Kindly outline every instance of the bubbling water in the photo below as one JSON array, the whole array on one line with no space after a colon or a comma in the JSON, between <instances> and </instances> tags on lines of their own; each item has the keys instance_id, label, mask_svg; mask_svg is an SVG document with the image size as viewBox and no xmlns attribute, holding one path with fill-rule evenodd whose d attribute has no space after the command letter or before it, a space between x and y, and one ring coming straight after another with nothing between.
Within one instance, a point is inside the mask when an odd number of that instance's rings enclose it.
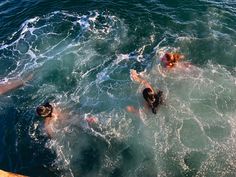
<instances>
[{"instance_id":1,"label":"bubbling water","mask_svg":"<svg viewBox=\"0 0 236 177\"><path fill-rule=\"evenodd\" d=\"M57 11L41 17L36 17L25 21L20 28L6 41L2 45L0 49L1 56L0 63L1 67L0 74L2 80L19 76L30 71L34 73L33 89L29 91L28 102L34 107L47 100L57 102L67 111L69 116L64 124L57 130L53 139L47 141L44 147L56 152L56 158L49 168L54 168L63 172L62 176L161 176L194 175L192 176L232 175L236 173L235 135L236 77L223 66L209 62L204 66L199 67L181 62L171 72L160 68L156 60L168 50L179 51L170 47L161 47L162 40L149 54L145 49L149 44L144 45L129 53L122 53L118 50L127 39L128 28L122 19L105 12L92 11L85 15L63 11ZM156 116L148 112L140 115L145 121L145 125L140 121L140 117L127 112L125 106L132 105L139 109L144 109L141 94L143 87L132 82L129 77L130 68L146 69L142 75L152 84L155 89L159 88L165 92L165 105L161 105ZM34 120L33 110L26 112L31 116L29 132L30 138L35 142L41 141L38 133L40 122ZM100 124L91 128L83 119L91 115L98 118ZM181 41L187 40L191 42L194 38L183 37L177 40ZM155 43L154 37L150 36L152 44Z\"/></svg>"},{"instance_id":2,"label":"bubbling water","mask_svg":"<svg viewBox=\"0 0 236 177\"><path fill-rule=\"evenodd\" d=\"M105 13L100 14L96 11L92 11L85 15L73 14L63 11L57 11L41 17L36 17L25 21L21 26L19 30L12 34L7 41L3 42L0 48L1 58L1 66L6 67L1 70L1 77L7 76L9 77L19 75L29 70L33 70L41 66L49 60L52 59L59 59L64 57L68 54L72 55L81 59L81 52L85 52L89 53L88 48L92 45L103 45L102 41L105 37L109 36L110 48L115 48L119 43L119 36L124 34L120 34L118 28L122 28L122 21L113 16L110 16ZM119 32L114 33L114 29ZM107 45L105 41L104 45Z\"/></svg>"},{"instance_id":3,"label":"bubbling water","mask_svg":"<svg viewBox=\"0 0 236 177\"><path fill-rule=\"evenodd\" d=\"M176 174L176 172L200 176L209 176L214 175L219 176L236 174L234 163L235 155L235 129L234 125L235 119L236 94L235 77L221 65L215 65L210 62L205 66L201 68L191 65L187 65L183 62L178 64L177 67L170 71L165 73L164 78L160 73L158 66L154 67L146 77L155 86L160 87L166 94L166 106L160 109L156 123L151 125L155 135L155 145L156 159L162 163L161 174L167 176ZM168 164L169 159L173 164Z\"/></svg>"}]
</instances>

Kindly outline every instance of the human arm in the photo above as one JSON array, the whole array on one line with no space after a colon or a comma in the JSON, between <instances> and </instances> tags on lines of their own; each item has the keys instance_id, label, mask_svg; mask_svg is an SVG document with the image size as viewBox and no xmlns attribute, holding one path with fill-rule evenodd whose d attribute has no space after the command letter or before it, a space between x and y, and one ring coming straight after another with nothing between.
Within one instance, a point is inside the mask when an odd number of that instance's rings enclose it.
<instances>
[{"instance_id":1,"label":"human arm","mask_svg":"<svg viewBox=\"0 0 236 177\"><path fill-rule=\"evenodd\" d=\"M143 84L146 88L150 88L154 93L154 90L149 82L144 79L138 74L136 70L131 69L130 71L130 75L131 79L141 84Z\"/></svg>"},{"instance_id":2,"label":"human arm","mask_svg":"<svg viewBox=\"0 0 236 177\"><path fill-rule=\"evenodd\" d=\"M18 88L23 86L25 85L27 81L31 80L33 75L31 73L29 76L24 79L19 79L11 80L5 83L0 83L0 95L4 94Z\"/></svg>"},{"instance_id":3,"label":"human arm","mask_svg":"<svg viewBox=\"0 0 236 177\"><path fill-rule=\"evenodd\" d=\"M15 80L9 81L6 83L0 84L0 94L4 94L10 91L18 88L24 85L24 84L23 80L19 79L20 80Z\"/></svg>"},{"instance_id":4,"label":"human arm","mask_svg":"<svg viewBox=\"0 0 236 177\"><path fill-rule=\"evenodd\" d=\"M143 110L139 110L137 109L133 106L127 106L126 109L127 111L134 114L146 125L145 120L140 113L144 113L144 111Z\"/></svg>"},{"instance_id":5,"label":"human arm","mask_svg":"<svg viewBox=\"0 0 236 177\"><path fill-rule=\"evenodd\" d=\"M26 176L17 174L9 172L8 172L1 170L0 171L0 176L3 177L28 177Z\"/></svg>"},{"instance_id":6,"label":"human arm","mask_svg":"<svg viewBox=\"0 0 236 177\"><path fill-rule=\"evenodd\" d=\"M126 109L127 111L133 113L137 116L140 116L139 110L138 110L133 106L127 106Z\"/></svg>"}]
</instances>

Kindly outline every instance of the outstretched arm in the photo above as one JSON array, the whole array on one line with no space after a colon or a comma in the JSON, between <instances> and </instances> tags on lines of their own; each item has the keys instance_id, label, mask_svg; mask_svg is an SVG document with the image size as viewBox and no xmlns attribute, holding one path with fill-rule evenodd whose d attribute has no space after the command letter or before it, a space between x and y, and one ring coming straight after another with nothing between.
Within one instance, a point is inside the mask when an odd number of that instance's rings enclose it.
<instances>
[{"instance_id":1,"label":"outstretched arm","mask_svg":"<svg viewBox=\"0 0 236 177\"><path fill-rule=\"evenodd\" d=\"M90 117L86 117L85 120L88 124L90 126L93 124L98 124L98 118L93 116L88 116Z\"/></svg>"},{"instance_id":2,"label":"outstretched arm","mask_svg":"<svg viewBox=\"0 0 236 177\"><path fill-rule=\"evenodd\" d=\"M141 84L143 84L146 88L150 88L154 93L154 90L149 82L144 79L138 74L136 70L131 69L130 71L130 75L131 79Z\"/></svg>"},{"instance_id":3,"label":"outstretched arm","mask_svg":"<svg viewBox=\"0 0 236 177\"><path fill-rule=\"evenodd\" d=\"M0 94L4 94L10 91L20 87L24 85L24 82L21 80L13 80L11 81L7 81L9 82L0 85Z\"/></svg>"},{"instance_id":4,"label":"outstretched arm","mask_svg":"<svg viewBox=\"0 0 236 177\"><path fill-rule=\"evenodd\" d=\"M5 83L0 84L0 95L4 94L18 88L23 86L25 85L27 81L31 80L33 75L32 74L30 75L24 79L21 79L11 80Z\"/></svg>"},{"instance_id":5,"label":"outstretched arm","mask_svg":"<svg viewBox=\"0 0 236 177\"><path fill-rule=\"evenodd\" d=\"M127 106L126 109L127 111L134 114L146 125L145 119L143 119L142 115L140 115L140 111L141 111L141 112L145 112L142 110L139 111L139 110L137 109L133 106Z\"/></svg>"}]
</instances>

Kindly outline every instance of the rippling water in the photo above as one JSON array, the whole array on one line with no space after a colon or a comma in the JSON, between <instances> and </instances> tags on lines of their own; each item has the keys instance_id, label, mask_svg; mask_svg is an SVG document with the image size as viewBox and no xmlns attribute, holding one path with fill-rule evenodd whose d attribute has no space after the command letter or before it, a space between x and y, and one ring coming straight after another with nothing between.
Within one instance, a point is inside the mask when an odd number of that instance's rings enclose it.
<instances>
[{"instance_id":1,"label":"rippling water","mask_svg":"<svg viewBox=\"0 0 236 177\"><path fill-rule=\"evenodd\" d=\"M32 176L41 176L122 177L187 176L236 176L236 171L236 116L236 30L236 4L233 0L215 1L201 0L185 2L180 0L144 0L132 1L84 0L77 2L67 0L62 2L52 1L1 0L0 5L0 76L1 82L34 72L33 80L26 86L0 97L0 150L0 169ZM160 107L156 116L150 113L141 114L141 118L145 120L145 125L134 115L126 111L126 106L132 105L139 109L143 108L142 87L130 80L129 73L130 69L137 69L156 88L163 89L167 105ZM36 106L47 101L58 103L69 116L56 132L55 137L49 139L43 128L43 121L34 114ZM179 67L167 73L160 72L159 57L166 51L177 51L183 53L192 66L186 69ZM100 126L90 130L83 119L89 115L93 115L99 118Z\"/></svg>"}]
</instances>

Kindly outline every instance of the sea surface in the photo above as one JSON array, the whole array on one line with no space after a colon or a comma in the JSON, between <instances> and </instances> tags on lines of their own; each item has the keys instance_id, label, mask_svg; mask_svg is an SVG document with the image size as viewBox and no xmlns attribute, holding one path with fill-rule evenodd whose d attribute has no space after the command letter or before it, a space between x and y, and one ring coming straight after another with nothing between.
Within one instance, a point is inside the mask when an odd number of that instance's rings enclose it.
<instances>
[{"instance_id":1,"label":"sea surface","mask_svg":"<svg viewBox=\"0 0 236 177\"><path fill-rule=\"evenodd\" d=\"M23 78L32 73L34 77L23 87L0 96L0 169L35 177L193 177L236 177L236 0L230 0L65 0L61 1L51 0L0 0L0 80L2 84L10 79ZM160 106L156 115L144 110L144 101L142 97L143 86L131 80L130 69L136 70L157 89L161 89L165 96L165 105ZM49 137L45 131L43 119L36 115L35 110L37 106L48 101L60 105L63 113L67 113L65 120L60 122L53 136ZM178 67L167 72L160 67L160 58L167 50L185 54L184 62L191 63L190 67ZM98 117L99 124L91 128L84 119L90 116ZM127 112L126 106L132 106L141 112L139 114Z\"/></svg>"}]
</instances>

